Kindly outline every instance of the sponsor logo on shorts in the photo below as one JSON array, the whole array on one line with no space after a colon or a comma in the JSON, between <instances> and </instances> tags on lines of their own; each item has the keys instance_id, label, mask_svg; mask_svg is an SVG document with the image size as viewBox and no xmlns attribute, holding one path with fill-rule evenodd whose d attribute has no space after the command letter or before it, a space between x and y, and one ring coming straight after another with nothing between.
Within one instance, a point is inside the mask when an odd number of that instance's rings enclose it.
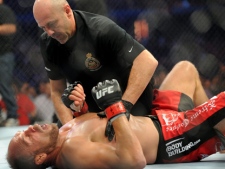
<instances>
[{"instance_id":1,"label":"sponsor logo on shorts","mask_svg":"<svg viewBox=\"0 0 225 169\"><path fill-rule=\"evenodd\" d=\"M102 66L98 60L96 58L92 57L92 54L91 53L87 53L86 55L85 66L91 71L95 71L101 68Z\"/></svg>"},{"instance_id":2,"label":"sponsor logo on shorts","mask_svg":"<svg viewBox=\"0 0 225 169\"><path fill-rule=\"evenodd\" d=\"M193 142L192 141L187 144L186 144L182 142L186 139L182 138L178 138L180 139L174 140L166 144L166 152L168 153L168 157L171 157L175 155L178 155L186 151L188 151L193 147L200 143L202 141L199 139Z\"/></svg>"},{"instance_id":3,"label":"sponsor logo on shorts","mask_svg":"<svg viewBox=\"0 0 225 169\"><path fill-rule=\"evenodd\" d=\"M181 117L182 113L178 113L176 112L174 113L168 113L162 114L162 117L165 123L163 124L162 125L162 126L166 126L166 130L167 132L170 131L178 130L181 127L185 127L189 124L189 120L187 119L183 119L183 120L181 123L177 123L177 122L179 118L180 115Z\"/></svg>"},{"instance_id":4,"label":"sponsor logo on shorts","mask_svg":"<svg viewBox=\"0 0 225 169\"><path fill-rule=\"evenodd\" d=\"M212 97L214 98L210 99L210 102L205 103L201 105L201 109L200 109L194 113L193 114L190 118L190 121L192 121L197 118L200 114L205 113L212 110L212 109L216 107L215 102L215 100L213 100L217 97Z\"/></svg>"},{"instance_id":5,"label":"sponsor logo on shorts","mask_svg":"<svg viewBox=\"0 0 225 169\"><path fill-rule=\"evenodd\" d=\"M168 113L162 114L162 118L164 119L165 124L162 125L164 126L168 126L172 125L178 120L178 116L180 116L180 114L176 112L177 113Z\"/></svg>"},{"instance_id":6,"label":"sponsor logo on shorts","mask_svg":"<svg viewBox=\"0 0 225 169\"><path fill-rule=\"evenodd\" d=\"M162 123L162 126L166 126L166 130L167 132L170 131L178 130L182 127L183 128L187 127L189 123L193 121L197 118L203 113L206 113L210 111L216 107L215 100L216 97L215 97L210 100L210 101L203 104L195 111L191 112L192 114L189 113L189 115L188 119L183 117L185 114L185 112L181 112L179 113L175 112L171 112L163 113L161 115L164 123Z\"/></svg>"}]
</instances>

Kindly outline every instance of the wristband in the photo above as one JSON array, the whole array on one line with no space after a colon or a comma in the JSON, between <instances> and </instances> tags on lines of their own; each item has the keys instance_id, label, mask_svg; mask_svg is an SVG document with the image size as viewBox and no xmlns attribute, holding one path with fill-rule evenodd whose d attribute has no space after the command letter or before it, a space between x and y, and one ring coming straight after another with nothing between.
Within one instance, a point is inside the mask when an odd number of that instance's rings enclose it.
<instances>
[{"instance_id":1,"label":"wristband","mask_svg":"<svg viewBox=\"0 0 225 169\"><path fill-rule=\"evenodd\" d=\"M127 110L130 112L133 106L134 105L130 102L125 100L122 100L122 102Z\"/></svg>"},{"instance_id":2,"label":"wristband","mask_svg":"<svg viewBox=\"0 0 225 169\"><path fill-rule=\"evenodd\" d=\"M108 120L109 120L113 117L126 112L126 110L122 102L121 101L116 103L115 103L105 109L105 112Z\"/></svg>"},{"instance_id":3,"label":"wristband","mask_svg":"<svg viewBox=\"0 0 225 169\"><path fill-rule=\"evenodd\" d=\"M73 116L77 117L82 115L88 112L88 106L86 102L87 101L84 101L83 106L80 111L77 111L73 112Z\"/></svg>"}]
</instances>

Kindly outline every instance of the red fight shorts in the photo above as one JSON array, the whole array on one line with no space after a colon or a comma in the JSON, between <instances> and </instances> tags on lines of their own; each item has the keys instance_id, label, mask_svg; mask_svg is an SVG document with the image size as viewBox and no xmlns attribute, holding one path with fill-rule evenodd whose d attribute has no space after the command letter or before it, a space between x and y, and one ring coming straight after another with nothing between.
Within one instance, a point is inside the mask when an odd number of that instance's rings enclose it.
<instances>
[{"instance_id":1,"label":"red fight shorts","mask_svg":"<svg viewBox=\"0 0 225 169\"><path fill-rule=\"evenodd\" d=\"M154 90L153 97L154 95L153 104L152 102L152 107L153 111L152 112L151 111L152 115L156 115L154 110L157 109L167 109L174 110L179 112L193 109L194 108L194 104L191 98L185 94L177 91L173 91L169 90L166 91Z\"/></svg>"},{"instance_id":2,"label":"red fight shorts","mask_svg":"<svg viewBox=\"0 0 225 169\"><path fill-rule=\"evenodd\" d=\"M172 98L180 97L177 92L176 91L174 96L172 95L173 91L164 92L156 91L161 98L164 94L164 99L162 99L160 105L158 98L156 97L156 102L154 103L155 107L152 111L152 114L156 114L158 118L161 127L159 132L161 136L158 151L157 163L171 163L188 162L199 161L204 158L210 155L222 150L224 148L218 136L217 136L213 127L225 117L225 93L223 92L201 105L191 110L184 111L180 112L177 111L179 106L176 106L176 103L180 103L180 101L175 101L170 108L170 103L173 103ZM181 96L184 95L180 93Z\"/></svg>"}]
</instances>

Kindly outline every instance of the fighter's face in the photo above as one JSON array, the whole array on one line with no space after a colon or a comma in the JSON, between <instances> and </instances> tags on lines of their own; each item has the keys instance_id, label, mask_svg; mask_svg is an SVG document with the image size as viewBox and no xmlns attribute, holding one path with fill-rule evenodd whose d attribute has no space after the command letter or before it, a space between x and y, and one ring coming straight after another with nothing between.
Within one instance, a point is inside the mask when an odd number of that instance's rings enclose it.
<instances>
[{"instance_id":1,"label":"fighter's face","mask_svg":"<svg viewBox=\"0 0 225 169\"><path fill-rule=\"evenodd\" d=\"M27 130L21 132L17 132L12 141L16 142L20 144L25 144L30 150L31 151L35 152L38 150L42 150L47 153L50 147L54 147L56 144L58 136L58 127L54 124L49 125L45 124L46 125L40 125L36 124L28 127Z\"/></svg>"},{"instance_id":2,"label":"fighter's face","mask_svg":"<svg viewBox=\"0 0 225 169\"><path fill-rule=\"evenodd\" d=\"M73 35L75 27L74 29L74 27L72 21L73 14L71 9L68 5L63 8L62 6L62 9L51 9L47 8L47 9L44 8L41 12L37 10L34 10L34 17L39 27L43 29L48 35L55 39L60 43L63 44L67 42L69 38Z\"/></svg>"}]
</instances>

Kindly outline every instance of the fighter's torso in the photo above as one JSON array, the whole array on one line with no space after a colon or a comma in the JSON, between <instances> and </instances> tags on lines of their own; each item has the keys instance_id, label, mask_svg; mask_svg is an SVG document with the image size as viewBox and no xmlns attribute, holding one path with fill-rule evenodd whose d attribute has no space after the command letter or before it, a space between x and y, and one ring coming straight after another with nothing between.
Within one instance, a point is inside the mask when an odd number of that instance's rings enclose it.
<instances>
[{"instance_id":1,"label":"fighter's torso","mask_svg":"<svg viewBox=\"0 0 225 169\"><path fill-rule=\"evenodd\" d=\"M96 113L88 113L79 117L68 123L62 128L61 127L60 132L70 130L67 135L67 139L72 139L78 137L82 137L90 141L95 142L99 142L107 144L113 146L115 146L116 140L114 136L114 138L110 143L107 138L106 136L105 138L105 129L107 121L107 118L99 118ZM154 163L156 157L158 144L158 132L150 118L146 117L135 117L131 116L129 122L133 131L134 131L142 146L146 159L148 163Z\"/></svg>"}]
</instances>

